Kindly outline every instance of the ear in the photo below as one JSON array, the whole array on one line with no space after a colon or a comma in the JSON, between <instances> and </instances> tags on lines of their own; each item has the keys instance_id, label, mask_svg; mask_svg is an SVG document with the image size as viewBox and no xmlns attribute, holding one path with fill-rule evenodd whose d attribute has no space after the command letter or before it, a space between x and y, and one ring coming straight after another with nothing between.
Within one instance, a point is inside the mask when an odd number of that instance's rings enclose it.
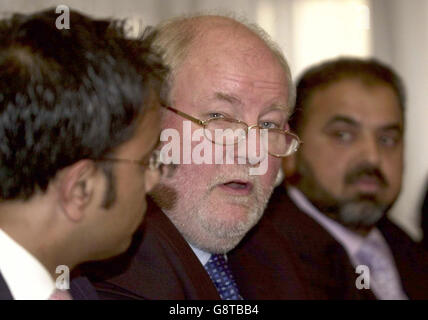
<instances>
[{"instance_id":1,"label":"ear","mask_svg":"<svg viewBox=\"0 0 428 320\"><path fill-rule=\"evenodd\" d=\"M80 221L84 216L85 209L90 203L94 193L94 189L96 185L96 178L97 168L92 160L81 160L64 169L65 170L61 176L59 183L59 197L62 209L68 218L73 221Z\"/></svg>"}]
</instances>

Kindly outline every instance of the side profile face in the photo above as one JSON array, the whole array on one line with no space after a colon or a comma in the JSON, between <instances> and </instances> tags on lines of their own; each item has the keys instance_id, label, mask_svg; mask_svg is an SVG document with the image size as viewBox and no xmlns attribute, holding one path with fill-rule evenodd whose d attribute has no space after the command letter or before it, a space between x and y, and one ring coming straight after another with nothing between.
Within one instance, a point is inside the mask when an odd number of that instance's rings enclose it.
<instances>
[{"instance_id":1,"label":"side profile face","mask_svg":"<svg viewBox=\"0 0 428 320\"><path fill-rule=\"evenodd\" d=\"M158 169L153 170L148 167L137 164L124 161L114 161L112 163L114 184L115 200L111 207L107 208L101 208L98 202L98 230L103 234L99 237L103 243L99 243L99 248L105 248L105 251L100 256L104 258L121 253L127 249L131 242L134 233L141 222L145 214L147 205L146 200L146 193L150 192L160 178L160 174ZM148 160L159 140L160 126L160 118L158 109L149 109L145 114L142 119L139 120L132 138L118 147L112 158L117 159L122 159L137 160L142 163Z\"/></svg>"},{"instance_id":2,"label":"side profile face","mask_svg":"<svg viewBox=\"0 0 428 320\"><path fill-rule=\"evenodd\" d=\"M394 202L400 191L403 167L403 118L397 97L390 87L381 83L368 86L359 80L345 79L314 92L305 108L305 118L299 133L303 142L301 148L292 159L299 178L298 186L314 204L344 224L355 228L372 226Z\"/></svg>"},{"instance_id":3,"label":"side profile face","mask_svg":"<svg viewBox=\"0 0 428 320\"><path fill-rule=\"evenodd\" d=\"M185 60L174 75L171 97L173 107L202 120L224 116L244 121L249 125L271 122L284 129L287 125L288 106L287 77L280 64L268 48L262 42L246 29L235 24L207 29L191 48ZM266 173L261 175L249 175L250 164L238 164L237 153L235 149L235 161L231 164L216 164L213 156L213 164L180 164L172 178L162 179L160 188L155 188L154 197L188 242L208 252L226 252L233 248L260 218L272 191L274 182L280 165L280 159L268 155L268 165ZM165 110L163 118L163 128L174 128L181 133L184 119L171 111ZM192 122L191 128L192 132L201 128ZM213 144L205 138L201 138L202 143ZM180 150L184 153L182 136ZM192 148L200 142L192 142ZM253 164L256 168L260 163Z\"/></svg>"}]
</instances>

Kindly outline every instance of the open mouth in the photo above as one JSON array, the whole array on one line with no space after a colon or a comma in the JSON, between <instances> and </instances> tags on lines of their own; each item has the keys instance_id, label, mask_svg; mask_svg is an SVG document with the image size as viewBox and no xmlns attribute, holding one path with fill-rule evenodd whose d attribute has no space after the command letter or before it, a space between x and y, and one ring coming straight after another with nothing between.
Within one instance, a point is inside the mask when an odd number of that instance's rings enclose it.
<instances>
[{"instance_id":1,"label":"open mouth","mask_svg":"<svg viewBox=\"0 0 428 320\"><path fill-rule=\"evenodd\" d=\"M225 183L219 185L223 190L239 194L248 194L251 192L253 185L249 182L241 180L232 180Z\"/></svg>"}]
</instances>

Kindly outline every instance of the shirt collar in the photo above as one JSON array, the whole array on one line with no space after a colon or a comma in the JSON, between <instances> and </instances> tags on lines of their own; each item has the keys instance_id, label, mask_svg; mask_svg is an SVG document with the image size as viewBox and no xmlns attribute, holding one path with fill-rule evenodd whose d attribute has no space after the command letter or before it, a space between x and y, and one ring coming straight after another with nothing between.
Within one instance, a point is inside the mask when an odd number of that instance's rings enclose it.
<instances>
[{"instance_id":1,"label":"shirt collar","mask_svg":"<svg viewBox=\"0 0 428 320\"><path fill-rule=\"evenodd\" d=\"M188 243L191 248L203 266L207 263L211 256L211 253L209 253L198 248L189 243Z\"/></svg>"},{"instance_id":2,"label":"shirt collar","mask_svg":"<svg viewBox=\"0 0 428 320\"><path fill-rule=\"evenodd\" d=\"M30 253L0 228L0 246L1 250L0 267L0 271L11 293L15 300L47 300L55 290L55 283L52 277L43 265Z\"/></svg>"},{"instance_id":3,"label":"shirt collar","mask_svg":"<svg viewBox=\"0 0 428 320\"><path fill-rule=\"evenodd\" d=\"M287 187L287 192L289 196L300 210L304 212L319 223L323 227L344 247L350 257L353 257L358 251L366 238L350 230L331 218L322 213L305 197L301 191L293 187ZM376 227L370 231L369 235L374 232L375 234L379 232Z\"/></svg>"}]
</instances>

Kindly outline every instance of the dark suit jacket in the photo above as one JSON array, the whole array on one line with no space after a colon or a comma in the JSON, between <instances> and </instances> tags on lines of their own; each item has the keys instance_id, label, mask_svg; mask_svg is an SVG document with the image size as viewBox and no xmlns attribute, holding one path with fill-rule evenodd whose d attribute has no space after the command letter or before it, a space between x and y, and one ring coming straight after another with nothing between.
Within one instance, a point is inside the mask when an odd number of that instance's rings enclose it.
<instances>
[{"instance_id":1,"label":"dark suit jacket","mask_svg":"<svg viewBox=\"0 0 428 320\"><path fill-rule=\"evenodd\" d=\"M9 289L1 273L0 274L0 300L13 300L13 298Z\"/></svg>"},{"instance_id":2,"label":"dark suit jacket","mask_svg":"<svg viewBox=\"0 0 428 320\"><path fill-rule=\"evenodd\" d=\"M76 300L99 300L98 294L93 286L86 277L80 276L73 279L72 280L70 284L70 293L73 299Z\"/></svg>"},{"instance_id":3,"label":"dark suit jacket","mask_svg":"<svg viewBox=\"0 0 428 320\"><path fill-rule=\"evenodd\" d=\"M88 264L81 269L89 277L96 287L100 297L106 299L182 299L195 300L202 299L211 300L220 299L216 289L205 270L192 250L176 228L158 207L149 201L148 211L143 224L135 236L130 249L125 254L105 262ZM254 280L264 280L263 275L264 271L263 267L266 262L263 257L252 255L243 255L236 258L232 255L228 255L232 270L244 299L257 299L272 298L270 287L274 284L263 282L258 283ZM297 299L303 297L302 288L294 270L290 264L285 261L283 269L288 272L290 281L287 286L290 290L288 297ZM248 277L251 272L254 277Z\"/></svg>"},{"instance_id":4,"label":"dark suit jacket","mask_svg":"<svg viewBox=\"0 0 428 320\"><path fill-rule=\"evenodd\" d=\"M280 186L276 188L259 227L268 224L273 226L278 237L282 237L284 241L292 245L299 258L303 279L311 294L311 298L318 299L376 299L371 291L366 289L358 290L355 286L355 281L358 275L350 262L345 250L327 231L308 215L298 209L288 196L284 187ZM428 255L421 247L415 243L401 230L385 218L380 221L378 226L391 249L407 295L412 299L428 299ZM252 241L256 243L260 233L257 226L252 233ZM278 283L287 281L279 274L277 278ZM280 264L271 268L280 268Z\"/></svg>"},{"instance_id":5,"label":"dark suit jacket","mask_svg":"<svg viewBox=\"0 0 428 320\"><path fill-rule=\"evenodd\" d=\"M98 296L94 288L85 277L78 277L71 282L70 287L70 291L73 299L78 300L97 300ZM1 273L0 274L0 300L13 300L11 293Z\"/></svg>"}]
</instances>

